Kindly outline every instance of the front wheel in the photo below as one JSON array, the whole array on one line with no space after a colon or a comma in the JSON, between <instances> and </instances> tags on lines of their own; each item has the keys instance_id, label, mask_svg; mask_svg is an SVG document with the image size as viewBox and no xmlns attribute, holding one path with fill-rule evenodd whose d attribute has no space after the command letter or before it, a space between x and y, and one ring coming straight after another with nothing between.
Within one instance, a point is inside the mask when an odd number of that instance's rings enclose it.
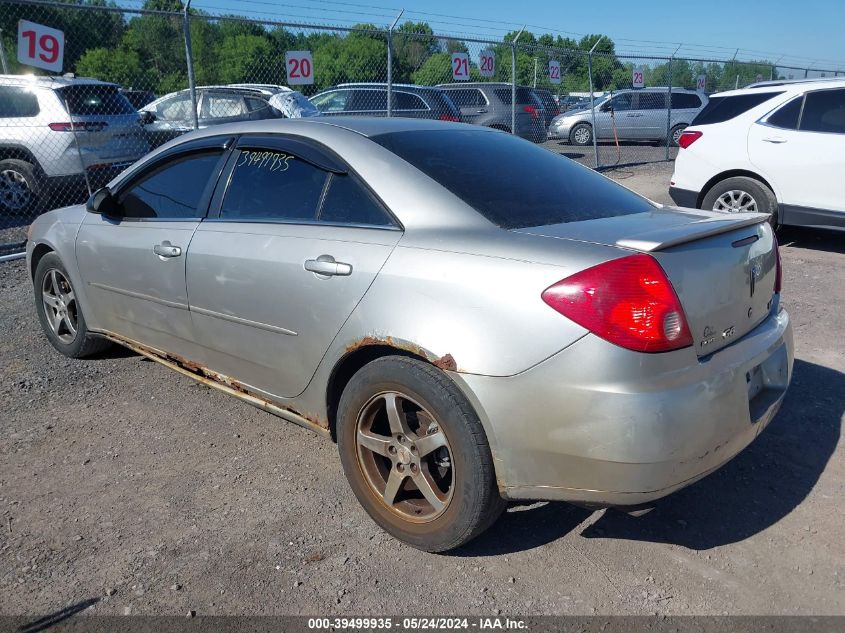
<instances>
[{"instance_id":1,"label":"front wheel","mask_svg":"<svg viewBox=\"0 0 845 633\"><path fill-rule=\"evenodd\" d=\"M439 552L459 547L481 533L495 521L506 505L497 490L491 453L482 425L470 404L446 374L431 365L413 358L393 356L376 359L357 372L344 389L338 408L338 446L345 474L359 502L379 526L399 540L424 551Z\"/></svg>"},{"instance_id":2,"label":"front wheel","mask_svg":"<svg viewBox=\"0 0 845 633\"><path fill-rule=\"evenodd\" d=\"M778 225L778 207L775 195L770 188L761 182L749 177L740 176L728 178L717 183L707 192L703 199L701 208L709 210L731 213L746 212L770 213L769 223L776 229Z\"/></svg>"},{"instance_id":3,"label":"front wheel","mask_svg":"<svg viewBox=\"0 0 845 633\"><path fill-rule=\"evenodd\" d=\"M581 146L585 146L592 143L592 135L593 133L591 125L587 123L579 123L574 126L570 133L570 142L574 145Z\"/></svg>"}]
</instances>

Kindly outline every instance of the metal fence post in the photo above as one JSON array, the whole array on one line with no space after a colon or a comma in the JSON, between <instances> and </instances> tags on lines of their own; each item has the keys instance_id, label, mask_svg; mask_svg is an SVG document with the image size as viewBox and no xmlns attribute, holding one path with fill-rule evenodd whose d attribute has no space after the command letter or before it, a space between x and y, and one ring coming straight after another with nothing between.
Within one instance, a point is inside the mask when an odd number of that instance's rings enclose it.
<instances>
[{"instance_id":1,"label":"metal fence post","mask_svg":"<svg viewBox=\"0 0 845 633\"><path fill-rule=\"evenodd\" d=\"M524 25L511 42L512 80L512 95L511 129L511 133L516 135L516 94L517 68L516 64L517 58L516 48L518 39L520 38L526 27Z\"/></svg>"},{"instance_id":2,"label":"metal fence post","mask_svg":"<svg viewBox=\"0 0 845 633\"><path fill-rule=\"evenodd\" d=\"M2 64L2 72L5 74L9 74L8 65L6 57L5 48L3 37L3 31L4 30L0 29L0 64Z\"/></svg>"},{"instance_id":3,"label":"metal fence post","mask_svg":"<svg viewBox=\"0 0 845 633\"><path fill-rule=\"evenodd\" d=\"M393 75L393 30L404 12L403 8L394 21L388 29L387 34L387 117L392 117L393 105L392 93Z\"/></svg>"},{"instance_id":4,"label":"metal fence post","mask_svg":"<svg viewBox=\"0 0 845 633\"><path fill-rule=\"evenodd\" d=\"M667 76L668 80L667 101L666 141L665 156L665 160L669 160L670 156L671 132L672 91L672 81L674 54L668 59L668 69ZM680 45L676 51L676 53L680 49Z\"/></svg>"},{"instance_id":5,"label":"metal fence post","mask_svg":"<svg viewBox=\"0 0 845 633\"><path fill-rule=\"evenodd\" d=\"M190 34L189 11L191 0L187 0L184 7L183 14L183 26L186 55L187 72L192 104L192 117L194 129L198 129L197 97L193 66L192 51Z\"/></svg>"},{"instance_id":6,"label":"metal fence post","mask_svg":"<svg viewBox=\"0 0 845 633\"><path fill-rule=\"evenodd\" d=\"M593 54L597 46L605 38L602 35L595 43L588 53L588 74L590 93L590 105L592 125L592 135L594 154L595 168L601 167L600 166L597 143L596 123L595 114L593 70L592 65Z\"/></svg>"}]
</instances>

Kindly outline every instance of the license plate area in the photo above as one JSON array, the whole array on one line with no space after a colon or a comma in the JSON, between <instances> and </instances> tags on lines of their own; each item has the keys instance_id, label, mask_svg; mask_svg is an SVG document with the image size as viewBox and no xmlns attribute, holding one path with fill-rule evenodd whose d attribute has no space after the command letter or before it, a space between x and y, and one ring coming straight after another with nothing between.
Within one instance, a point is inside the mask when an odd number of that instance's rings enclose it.
<instances>
[{"instance_id":1,"label":"license plate area","mask_svg":"<svg viewBox=\"0 0 845 633\"><path fill-rule=\"evenodd\" d=\"M762 367L758 365L746 373L746 379L748 394L748 399L751 400L757 396L762 390L764 385Z\"/></svg>"}]
</instances>

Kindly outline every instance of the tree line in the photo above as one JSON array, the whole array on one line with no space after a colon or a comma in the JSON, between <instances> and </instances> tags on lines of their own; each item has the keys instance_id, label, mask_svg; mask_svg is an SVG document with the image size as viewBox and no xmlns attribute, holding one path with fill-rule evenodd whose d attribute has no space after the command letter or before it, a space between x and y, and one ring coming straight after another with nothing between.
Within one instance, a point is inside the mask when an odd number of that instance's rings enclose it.
<instances>
[{"instance_id":1,"label":"tree line","mask_svg":"<svg viewBox=\"0 0 845 633\"><path fill-rule=\"evenodd\" d=\"M33 71L17 67L15 48L18 19L27 19L65 31L65 71L154 92L159 95L188 87L182 15L141 15L96 9L116 6L107 0L61 0L65 3L90 5L88 10L5 2L0 11L0 25L11 73ZM314 62L314 85L300 87L308 95L338 83L359 81L384 82L387 76L387 33L372 24L357 24L348 31L305 31L241 20L233 16L210 16L192 9L189 22L196 84L255 83L285 84L284 52L291 50L311 50ZM518 83L546 88L561 94L589 89L587 52L600 40L593 61L593 83L596 91L630 88L633 67L643 68L647 86L668 86L670 75L669 60L631 60L617 55L613 39L596 33L580 39L524 32L517 42L516 72ZM405 21L393 32L394 81L430 85L452 81L451 53L469 53L471 77L481 80L477 57L482 48L494 51L496 60L493 80L511 81L511 47L504 42L512 41L517 32L506 34L503 43L489 45L438 37L426 22ZM676 59L671 62L671 85L694 89L698 75L706 75L708 92L749 84L759 78L770 79L773 66L769 61L707 63ZM184 9L181 0L144 0L143 9L179 13ZM560 61L562 83L552 84L548 76L548 60Z\"/></svg>"}]
</instances>

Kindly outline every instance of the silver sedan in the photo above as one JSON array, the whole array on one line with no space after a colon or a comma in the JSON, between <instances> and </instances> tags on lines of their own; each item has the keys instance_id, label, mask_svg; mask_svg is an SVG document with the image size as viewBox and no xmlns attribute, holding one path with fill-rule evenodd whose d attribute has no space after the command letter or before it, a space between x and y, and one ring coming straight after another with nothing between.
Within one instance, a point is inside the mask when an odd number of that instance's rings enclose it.
<instances>
[{"instance_id":1,"label":"silver sedan","mask_svg":"<svg viewBox=\"0 0 845 633\"><path fill-rule=\"evenodd\" d=\"M116 343L336 441L347 479L364 508L382 528L413 547L440 552L463 545L493 523L508 500L543 499L636 510L709 474L748 445L776 415L790 381L794 351L789 316L780 306L780 264L776 240L764 214L729 214L662 207L559 155L498 131L426 120L337 118L328 120L259 121L207 128L168 143L134 165L83 205L49 212L34 222L27 250L37 314L49 343L68 357L84 357Z\"/></svg>"}]
</instances>

